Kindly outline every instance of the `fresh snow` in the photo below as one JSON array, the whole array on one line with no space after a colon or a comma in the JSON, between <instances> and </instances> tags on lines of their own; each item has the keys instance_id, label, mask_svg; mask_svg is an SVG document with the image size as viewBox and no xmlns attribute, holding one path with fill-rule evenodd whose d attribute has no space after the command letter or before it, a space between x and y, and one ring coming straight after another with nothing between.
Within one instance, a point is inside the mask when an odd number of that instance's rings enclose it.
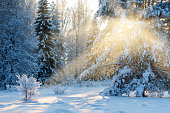
<instances>
[{"instance_id":1,"label":"fresh snow","mask_svg":"<svg viewBox=\"0 0 170 113\"><path fill-rule=\"evenodd\" d=\"M103 86L101 87L87 87L83 86L83 87L78 86L74 87L70 86L71 87L66 87L66 89L65 94L61 95L58 95L53 92L52 88L48 87L39 88L40 94L38 97L38 101L33 103L23 103L20 98L20 95L18 95L18 92L0 91L0 113L53 113L104 113L170 113L170 98L150 98L144 97L146 98L138 97L126 97L104 96L100 96L99 94L103 89L107 88Z\"/></svg>"}]
</instances>

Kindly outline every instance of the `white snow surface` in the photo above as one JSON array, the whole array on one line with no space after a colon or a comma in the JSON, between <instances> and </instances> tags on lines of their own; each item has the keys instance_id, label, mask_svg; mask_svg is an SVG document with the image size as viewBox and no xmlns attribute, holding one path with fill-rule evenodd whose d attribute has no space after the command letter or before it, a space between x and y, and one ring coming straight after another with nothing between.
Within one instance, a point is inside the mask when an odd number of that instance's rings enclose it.
<instances>
[{"instance_id":1,"label":"white snow surface","mask_svg":"<svg viewBox=\"0 0 170 113\"><path fill-rule=\"evenodd\" d=\"M102 86L98 87L92 87L68 86L70 87L66 87L66 93L62 95L56 95L50 87L43 87L39 88L40 94L38 97L38 101L34 103L23 103L20 99L20 95L18 95L18 92L0 91L0 113L170 113L170 98L151 98L128 97L124 97L104 96L100 96L99 93L100 92L107 87Z\"/></svg>"}]
</instances>

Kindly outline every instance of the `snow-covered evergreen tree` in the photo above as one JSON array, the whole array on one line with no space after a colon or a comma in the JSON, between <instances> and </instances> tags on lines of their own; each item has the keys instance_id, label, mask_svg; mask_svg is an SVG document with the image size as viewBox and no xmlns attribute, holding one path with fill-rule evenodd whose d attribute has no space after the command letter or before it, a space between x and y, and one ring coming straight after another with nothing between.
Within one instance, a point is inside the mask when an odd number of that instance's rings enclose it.
<instances>
[{"instance_id":1,"label":"snow-covered evergreen tree","mask_svg":"<svg viewBox=\"0 0 170 113\"><path fill-rule=\"evenodd\" d=\"M53 31L55 34L57 38L56 39L56 48L55 50L57 54L57 61L59 61L59 63L57 65L57 69L60 69L66 64L67 60L67 50L65 46L64 45L63 34L61 30L60 29L60 21L61 23L59 15L61 14L58 12L58 11L56 7L56 3L55 5L53 1L51 4L51 11L50 11L52 19L53 27Z\"/></svg>"},{"instance_id":2,"label":"snow-covered evergreen tree","mask_svg":"<svg viewBox=\"0 0 170 113\"><path fill-rule=\"evenodd\" d=\"M122 2L125 0L99 0L99 10L98 10L96 15L99 16L107 17L107 16L111 17L115 17L120 16L120 15L123 11L124 3L126 2Z\"/></svg>"},{"instance_id":3,"label":"snow-covered evergreen tree","mask_svg":"<svg viewBox=\"0 0 170 113\"><path fill-rule=\"evenodd\" d=\"M110 7L112 5L108 5L114 1L110 0L99 0L99 5L100 7L97 13L99 16L103 15L104 16L108 15L113 16L114 14L114 12L112 10L114 9Z\"/></svg>"},{"instance_id":4,"label":"snow-covered evergreen tree","mask_svg":"<svg viewBox=\"0 0 170 113\"><path fill-rule=\"evenodd\" d=\"M123 94L127 94L128 96L131 92L135 92L137 97L142 97L147 95L145 94L150 94L147 96L154 96L161 97L164 95L165 91L169 91L169 80L168 76L169 76L167 68L168 68L169 64L167 53L163 53L169 49L163 46L167 46L167 43L165 39L162 43L158 41L156 42L157 44L152 45L146 42L142 43L134 48L129 46L133 45L133 44L132 40L131 42L127 41L128 46L126 45L122 55L118 56L117 59L116 64L118 65L116 70L114 72L113 82L113 86L104 90L104 94L107 95L116 96L120 96ZM158 53L158 51L163 54L165 54L163 56ZM137 43L139 39L135 38L136 39L134 39ZM135 34L131 36L135 37ZM161 63L164 62L163 64Z\"/></svg>"},{"instance_id":5,"label":"snow-covered evergreen tree","mask_svg":"<svg viewBox=\"0 0 170 113\"><path fill-rule=\"evenodd\" d=\"M34 19L35 12L34 11L36 2L33 0L3 0L1 1L0 20L1 20L0 27L0 78L0 87L6 89L6 85L15 85L16 83L16 79L17 79L15 75L24 73L31 74L35 73L37 69L36 58L36 53L35 55L34 51L36 48L36 43L35 38L33 42L33 38L34 38L32 22Z\"/></svg>"},{"instance_id":6,"label":"snow-covered evergreen tree","mask_svg":"<svg viewBox=\"0 0 170 113\"><path fill-rule=\"evenodd\" d=\"M104 90L104 95L117 96L121 96L124 94L128 95L129 96L131 92L135 92L135 93L137 97L142 97L151 96L162 97L164 94L166 90L167 92L169 88L167 79L163 78L156 74L155 74L153 70L152 70L150 65L148 65L148 68L143 70L143 72L140 71L142 70L137 70L140 72L137 72L132 69L127 65L126 66L118 71L118 75L113 77L113 86ZM139 67L142 68L144 67Z\"/></svg>"},{"instance_id":7,"label":"snow-covered evergreen tree","mask_svg":"<svg viewBox=\"0 0 170 113\"><path fill-rule=\"evenodd\" d=\"M61 37L61 32L59 29L59 25L58 12L55 12L58 10L55 10L53 6L52 11L52 13L49 6L48 0L41 0L37 3L39 4L38 9L38 16L36 19L35 24L36 34L38 38L39 42L39 59L39 70L38 75L39 79L43 84L46 80L46 77L49 77L56 73L56 69L58 69L62 68L64 60L65 60L65 51L66 51L60 39Z\"/></svg>"},{"instance_id":8,"label":"snow-covered evergreen tree","mask_svg":"<svg viewBox=\"0 0 170 113\"><path fill-rule=\"evenodd\" d=\"M27 75L23 74L22 76L18 75L20 76L17 76L18 79L17 84L18 82L19 86L17 86L17 88L19 91L20 92L23 94L24 94L23 102L24 101L34 101L36 96L37 96L39 92L38 93L38 89L40 86L40 82L39 84L35 78L33 78L33 76L28 77Z\"/></svg>"},{"instance_id":9,"label":"snow-covered evergreen tree","mask_svg":"<svg viewBox=\"0 0 170 113\"><path fill-rule=\"evenodd\" d=\"M135 91L137 96L146 96L145 93L147 93L151 96L155 95L159 97L163 95L165 91L170 91L169 82L169 70L168 72L169 64L169 58L168 54L169 48L167 37L167 34L160 29L163 22L161 22L162 19L156 14L160 12L166 17L169 13L164 14L167 10L168 3L157 3L160 1L150 1L140 2L128 0L117 0L113 1L107 0L100 0L100 6L98 12L97 11L98 16L103 16L104 18L108 16L113 18L104 19L110 21L106 28L107 29L103 31L107 31L105 35L110 39L112 43L110 47L105 49L109 53L114 57L110 57L109 54L102 54L101 57L106 58L112 65L116 67L113 72L114 80L113 86L110 88L105 90L104 93L107 95L121 96L124 93L128 95L133 91ZM139 4L142 5L150 4L156 6L150 6L151 13L147 13L147 8L142 6L138 6ZM151 21L144 22L146 17L148 20L148 16L152 17ZM101 59L98 63L104 64L108 63ZM145 18L137 16L141 13L146 12L143 14ZM112 17L120 17L120 20L117 20ZM134 28L132 23L137 23ZM138 24L145 23L142 26ZM132 17L136 19L132 21ZM139 21L138 19L139 18L143 21ZM115 20L115 22L110 22ZM146 32L147 28L149 30ZM155 7L159 6L159 8ZM141 8L140 10L137 8ZM104 39L102 42L104 43ZM137 28L139 29L132 29ZM138 34L143 33L140 35ZM92 67L91 66L88 70Z\"/></svg>"},{"instance_id":10,"label":"snow-covered evergreen tree","mask_svg":"<svg viewBox=\"0 0 170 113\"><path fill-rule=\"evenodd\" d=\"M82 71L84 71L86 74L87 75L83 77L80 79L87 80L97 80L99 79L98 76L95 76L94 72L92 72L88 73L88 69L93 65L97 63L97 60L100 53L97 53L97 49L99 45L96 44L95 41L96 43L101 34L100 33L100 29L98 24L98 20L96 19L94 19L92 23L92 25L90 31L88 35L88 39L86 45L86 54L85 61Z\"/></svg>"},{"instance_id":11,"label":"snow-covered evergreen tree","mask_svg":"<svg viewBox=\"0 0 170 113\"><path fill-rule=\"evenodd\" d=\"M164 0L160 0L162 1L158 1L158 3L152 5L148 5L148 7L144 6L146 7L141 11L140 16L147 19L151 19L155 18L153 19L157 18L157 22L156 22L158 26L158 29L163 31L168 34L169 34L169 26L168 28L169 24L168 25L169 19L168 21L170 14L169 8L170 2L170 1ZM154 2L153 0L152 2Z\"/></svg>"},{"instance_id":12,"label":"snow-covered evergreen tree","mask_svg":"<svg viewBox=\"0 0 170 113\"><path fill-rule=\"evenodd\" d=\"M97 36L99 35L100 31L100 30L97 19L94 19L92 23L92 25L88 35L88 39L86 45L86 50L88 50L93 47L93 44Z\"/></svg>"},{"instance_id":13,"label":"snow-covered evergreen tree","mask_svg":"<svg viewBox=\"0 0 170 113\"><path fill-rule=\"evenodd\" d=\"M50 5L50 14L52 21L53 25L54 24L53 28L54 32L58 35L62 35L62 32L60 30L60 20L58 19L60 19L58 10L56 9L56 5L53 1Z\"/></svg>"}]
</instances>

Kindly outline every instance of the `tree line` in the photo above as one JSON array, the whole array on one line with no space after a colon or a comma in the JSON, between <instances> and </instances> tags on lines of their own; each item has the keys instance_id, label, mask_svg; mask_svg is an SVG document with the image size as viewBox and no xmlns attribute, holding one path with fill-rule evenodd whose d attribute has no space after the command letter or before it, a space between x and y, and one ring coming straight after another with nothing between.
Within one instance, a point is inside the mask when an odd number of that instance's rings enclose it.
<instances>
[{"instance_id":1,"label":"tree line","mask_svg":"<svg viewBox=\"0 0 170 113\"><path fill-rule=\"evenodd\" d=\"M17 77L14 75L21 74L31 74L44 84L50 82L58 83L71 82L86 80L98 81L99 80L114 79L114 83L113 87L105 92L106 95L121 95L125 93L129 94L130 91L136 91L138 96L145 96L144 92L160 92L159 95L162 96L162 91L170 89L169 81L168 68L169 63L168 59L168 40L169 28L168 23L169 11L168 6L170 2L166 0L99 0L99 8L92 17L88 8L87 9L87 4L83 3L82 0L78 0L77 7L67 7L66 0L57 0L56 4L52 3L48 4L48 0L39 0L38 4L33 0L0 0L0 14L5 16L0 16L0 52L0 86L6 90L6 85L15 85ZM115 43L121 38L120 35L110 33L109 30L113 30L114 27L117 26L117 30L122 29L121 26L116 24L115 19L121 20L124 16L129 19L139 21L145 25L150 26L150 30L160 39L156 43L159 47L152 45L148 45L139 43L139 47L135 45L135 52L127 49L123 50L119 48L126 48L126 45L120 45L120 43ZM136 41L143 40L146 35L141 35ZM106 22L109 23L104 29L100 25ZM144 26L142 29L140 25L135 27L138 28L145 32ZM124 32L123 36L128 33L129 32ZM162 53L158 55L158 51ZM120 53L117 58L117 53ZM112 36L113 38L107 39ZM130 31L134 33L136 31ZM153 38L155 40L159 39Z\"/></svg>"}]
</instances>

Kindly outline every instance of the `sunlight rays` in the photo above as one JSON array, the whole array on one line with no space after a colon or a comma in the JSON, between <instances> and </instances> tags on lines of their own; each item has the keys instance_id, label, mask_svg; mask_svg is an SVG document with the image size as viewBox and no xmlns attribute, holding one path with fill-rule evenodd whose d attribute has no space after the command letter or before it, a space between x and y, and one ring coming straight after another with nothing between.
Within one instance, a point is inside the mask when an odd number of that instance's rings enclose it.
<instances>
[{"instance_id":1,"label":"sunlight rays","mask_svg":"<svg viewBox=\"0 0 170 113\"><path fill-rule=\"evenodd\" d=\"M93 47L88 50L87 51L91 52L91 56L96 58L97 59L93 59L96 63L86 67L86 63L88 62L83 59L87 58L87 54L85 53L84 53L70 63L70 64L66 65L64 73L60 73L60 77L57 75L59 78L74 78L75 70L76 72L75 68L77 68L79 77L80 80L84 78L86 76L92 76L91 73L95 71L94 70L98 69L100 70L100 74L108 73L109 74L113 74L115 68L111 68L111 70L107 70L102 66L109 64L115 65L117 58L121 57L123 55L137 54L141 54L142 57L144 57L146 53L144 52L149 52L153 58L153 60L159 64L159 68L164 68L165 64L169 64L168 56L166 52L168 47L166 42L162 39L163 35L160 33L159 35L154 33L153 32L148 26L148 23L144 21L140 21L135 19L125 18L123 19L117 19L103 20L104 23L100 25L101 31L100 35L99 33L93 44Z\"/></svg>"}]
</instances>

